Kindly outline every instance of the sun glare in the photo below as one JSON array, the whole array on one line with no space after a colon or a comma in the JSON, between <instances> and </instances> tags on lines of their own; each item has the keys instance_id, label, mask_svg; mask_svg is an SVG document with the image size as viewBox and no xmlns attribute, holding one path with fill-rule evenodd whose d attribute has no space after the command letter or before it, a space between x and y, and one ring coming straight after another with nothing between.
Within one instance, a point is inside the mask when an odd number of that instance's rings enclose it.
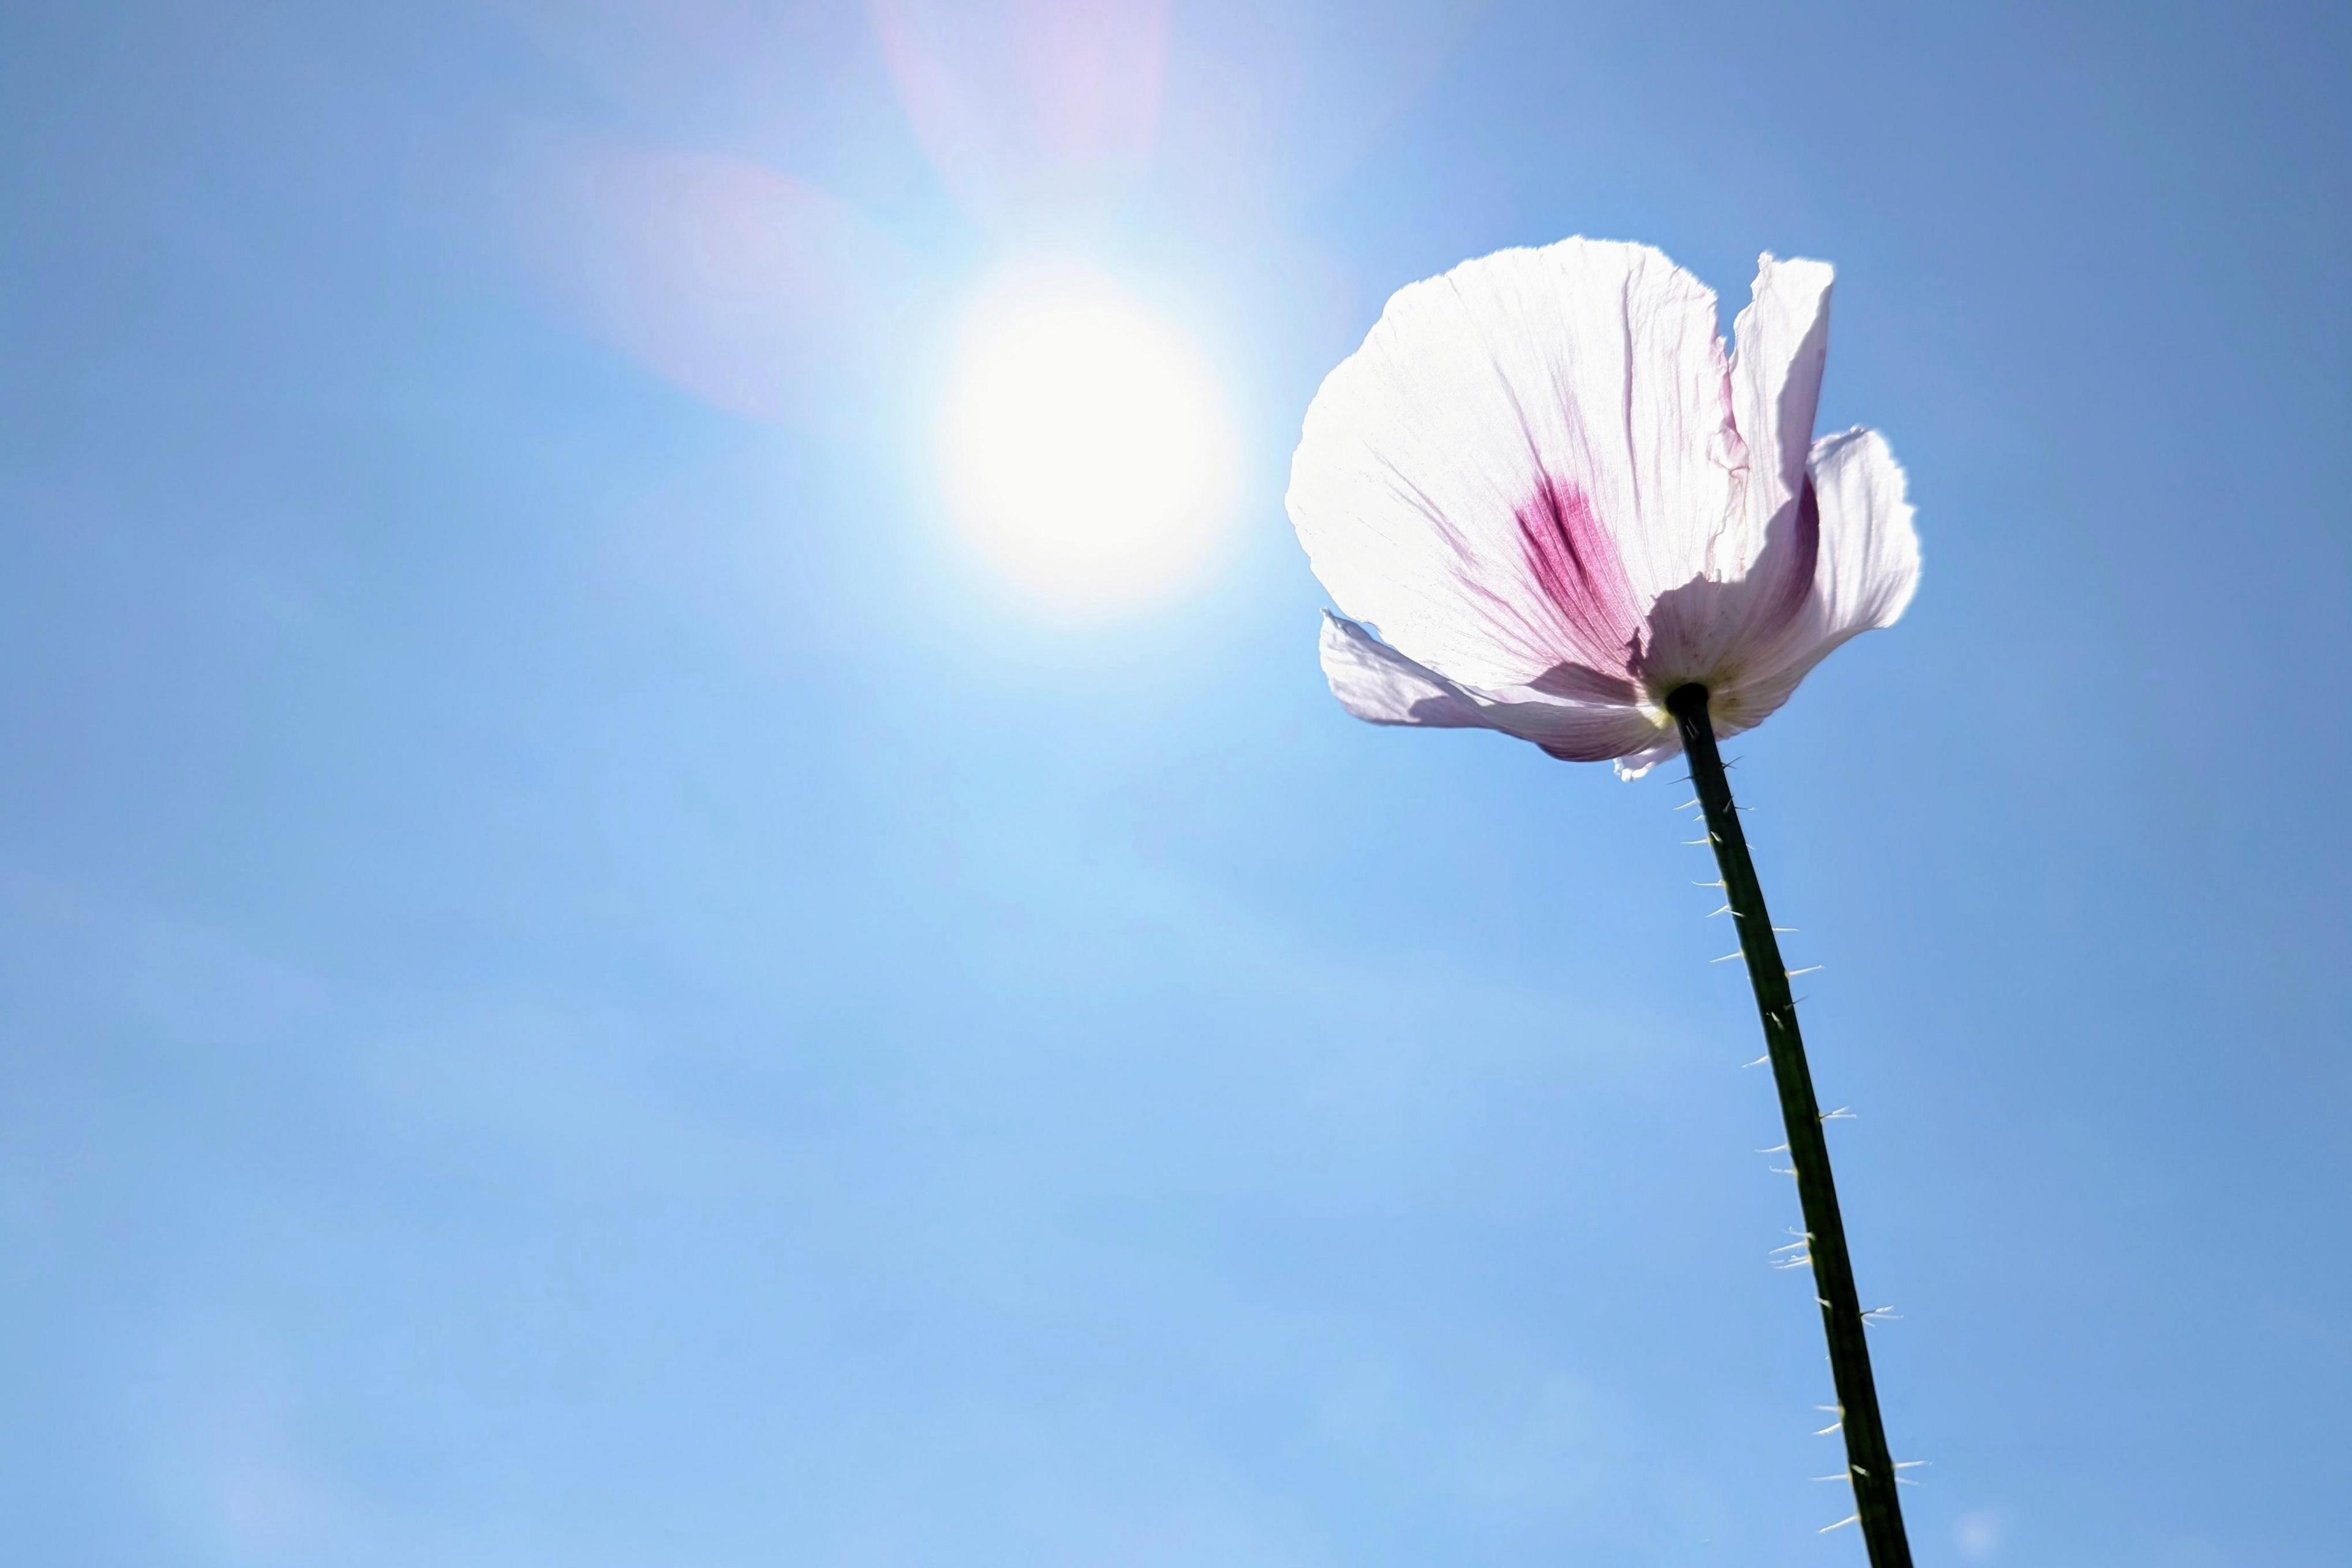
<instances>
[{"instance_id":1,"label":"sun glare","mask_svg":"<svg viewBox=\"0 0 2352 1568\"><path fill-rule=\"evenodd\" d=\"M957 347L942 430L944 481L950 509L970 538L994 566L1026 590L1062 603L1088 606L1118 605L1181 587L1204 567L1231 517L1235 482L1235 442L1223 392L1204 356L1184 333L1100 278L1076 270L1053 270L1010 278L982 293L966 321Z\"/></svg>"}]
</instances>

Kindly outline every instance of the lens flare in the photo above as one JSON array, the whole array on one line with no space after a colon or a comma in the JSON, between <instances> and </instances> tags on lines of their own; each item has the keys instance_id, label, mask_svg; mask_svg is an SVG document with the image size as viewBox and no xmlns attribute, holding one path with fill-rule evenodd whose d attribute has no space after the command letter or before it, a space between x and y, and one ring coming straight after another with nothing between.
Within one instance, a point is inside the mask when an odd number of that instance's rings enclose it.
<instances>
[{"instance_id":1,"label":"lens flare","mask_svg":"<svg viewBox=\"0 0 2352 1568\"><path fill-rule=\"evenodd\" d=\"M1006 279L981 294L959 339L941 431L943 478L950 509L971 542L997 570L1032 594L1073 605L1107 607L1181 589L1202 573L1231 520L1236 476L1235 439L1223 392L1198 345L1176 326L1095 275L1057 268Z\"/></svg>"}]
</instances>

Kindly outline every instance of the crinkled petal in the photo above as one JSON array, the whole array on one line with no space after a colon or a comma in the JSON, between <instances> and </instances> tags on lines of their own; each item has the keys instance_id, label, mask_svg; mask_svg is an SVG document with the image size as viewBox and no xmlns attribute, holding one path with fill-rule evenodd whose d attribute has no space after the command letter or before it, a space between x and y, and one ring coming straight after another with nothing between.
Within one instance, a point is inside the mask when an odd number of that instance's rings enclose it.
<instances>
[{"instance_id":1,"label":"crinkled petal","mask_svg":"<svg viewBox=\"0 0 2352 1568\"><path fill-rule=\"evenodd\" d=\"M1545 248L1502 251L1399 291L1360 350L1331 373L1310 406L1292 471L1287 510L1318 574L1343 611L1378 625L1387 640L1422 665L1473 688L1518 688L1567 665L1626 680L1650 600L1696 573L1730 513L1739 449L1714 294L1653 248L1574 238Z\"/></svg>"},{"instance_id":2,"label":"crinkled petal","mask_svg":"<svg viewBox=\"0 0 2352 1568\"><path fill-rule=\"evenodd\" d=\"M1916 589L1920 568L1919 547L1904 473L1881 435L1860 427L1822 438L1813 447L1809 472L1819 497L1821 521L1820 563L1815 583L1824 626L1839 638L1893 625L1906 609Z\"/></svg>"},{"instance_id":3,"label":"crinkled petal","mask_svg":"<svg viewBox=\"0 0 2352 1568\"><path fill-rule=\"evenodd\" d=\"M1826 353L1832 269L1823 262L1777 259L1762 255L1749 305L1738 316L1730 374L1735 415L1743 458L1735 504L1685 580L1666 586L1651 607L1639 671L1654 691L1709 676L1749 651L1780 639L1801 616L1817 573L1817 512L1806 487L1806 468Z\"/></svg>"},{"instance_id":4,"label":"crinkled petal","mask_svg":"<svg viewBox=\"0 0 2352 1568\"><path fill-rule=\"evenodd\" d=\"M1321 639L1322 664L1333 693L1350 714L1371 722L1424 727L1489 728L1534 742L1563 761L1605 761L1654 745L1660 721L1632 705L1570 701L1518 689L1492 693L1462 686L1406 657L1350 619L1326 613Z\"/></svg>"},{"instance_id":5,"label":"crinkled petal","mask_svg":"<svg viewBox=\"0 0 2352 1568\"><path fill-rule=\"evenodd\" d=\"M1813 584L1800 616L1785 632L1750 658L1736 680L1711 703L1719 727L1728 731L1752 727L1779 708L1816 664L1853 635L1894 625L1910 603L1920 574L1919 550L1903 471L1877 432L1857 428L1822 438L1811 447L1809 479L1818 507L1818 558Z\"/></svg>"},{"instance_id":6,"label":"crinkled petal","mask_svg":"<svg viewBox=\"0 0 2352 1568\"><path fill-rule=\"evenodd\" d=\"M1731 368L1735 419L1748 456L1742 518L1748 552L1719 563L1725 571L1744 571L1761 549L1769 525L1798 501L1806 474L1826 355L1833 269L1826 263L1803 259L1778 260L1769 253L1760 256L1750 304L1736 318Z\"/></svg>"}]
</instances>

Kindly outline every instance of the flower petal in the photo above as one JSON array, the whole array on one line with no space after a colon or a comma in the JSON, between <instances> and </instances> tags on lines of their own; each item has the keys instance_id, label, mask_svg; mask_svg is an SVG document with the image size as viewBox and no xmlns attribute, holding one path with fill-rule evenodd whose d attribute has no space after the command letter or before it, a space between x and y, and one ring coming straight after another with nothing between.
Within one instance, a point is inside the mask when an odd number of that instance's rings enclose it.
<instances>
[{"instance_id":1,"label":"flower petal","mask_svg":"<svg viewBox=\"0 0 2352 1568\"><path fill-rule=\"evenodd\" d=\"M1692 577L1729 516L1738 443L1713 293L1653 248L1574 238L1542 249L1502 251L1399 291L1360 350L1331 373L1310 406L1292 471L1287 508L1316 571L1343 611L1370 621L1419 663L1475 688L1521 687L1565 665L1624 680L1646 607L1655 594Z\"/></svg>"},{"instance_id":2,"label":"flower petal","mask_svg":"<svg viewBox=\"0 0 2352 1568\"><path fill-rule=\"evenodd\" d=\"M1825 626L1841 640L1862 631L1892 626L1901 616L1916 592L1920 568L1919 546L1914 524L1915 509L1907 502L1906 476L1881 435L1858 427L1821 439L1813 447L1808 469L1819 497L1821 519L1820 563L1815 584Z\"/></svg>"},{"instance_id":3,"label":"flower petal","mask_svg":"<svg viewBox=\"0 0 2352 1568\"><path fill-rule=\"evenodd\" d=\"M1621 779L1629 781L1641 777L1660 762L1680 754L1682 747L1678 731L1669 725L1648 747L1615 759L1615 771Z\"/></svg>"},{"instance_id":4,"label":"flower petal","mask_svg":"<svg viewBox=\"0 0 2352 1568\"><path fill-rule=\"evenodd\" d=\"M1521 691L1488 693L1462 686L1409 658L1353 621L1326 612L1321 638L1322 666L1334 694L1350 714L1371 722L1424 727L1489 728L1537 743L1555 757L1574 761L1607 761L1656 744L1659 721L1633 706L1617 702L1582 703Z\"/></svg>"},{"instance_id":5,"label":"flower petal","mask_svg":"<svg viewBox=\"0 0 2352 1568\"><path fill-rule=\"evenodd\" d=\"M1706 679L1778 639L1799 621L1817 574L1817 515L1805 488L1807 460L1825 359L1832 270L1826 263L1805 260L1780 261L1763 254L1749 305L1737 317L1730 377L1740 457L1739 494L1732 511L1689 566L1687 578L1665 585L1652 607L1639 672L1653 691L1661 694L1685 680Z\"/></svg>"},{"instance_id":6,"label":"flower petal","mask_svg":"<svg viewBox=\"0 0 2352 1568\"><path fill-rule=\"evenodd\" d=\"M1731 369L1735 419L1748 455L1744 514L1755 552L1763 548L1765 530L1800 498L1812 444L1812 430L1825 362L1833 269L1826 263L1802 259L1781 261L1766 253L1760 257L1750 303L1736 319ZM1744 571L1753 555L1728 565Z\"/></svg>"},{"instance_id":7,"label":"flower petal","mask_svg":"<svg viewBox=\"0 0 2352 1568\"><path fill-rule=\"evenodd\" d=\"M1872 430L1854 428L1814 443L1808 479L1818 505L1818 558L1813 584L1800 616L1784 633L1755 655L1738 681L1714 707L1719 728L1728 732L1751 727L1777 710L1819 661L1856 634L1894 625L1915 594L1921 563L1905 477L1882 437Z\"/></svg>"},{"instance_id":8,"label":"flower petal","mask_svg":"<svg viewBox=\"0 0 2352 1568\"><path fill-rule=\"evenodd\" d=\"M1357 623L1326 612L1320 640L1321 664L1333 694L1349 714L1370 722L1430 727L1490 727L1475 700L1459 687L1385 645Z\"/></svg>"}]
</instances>

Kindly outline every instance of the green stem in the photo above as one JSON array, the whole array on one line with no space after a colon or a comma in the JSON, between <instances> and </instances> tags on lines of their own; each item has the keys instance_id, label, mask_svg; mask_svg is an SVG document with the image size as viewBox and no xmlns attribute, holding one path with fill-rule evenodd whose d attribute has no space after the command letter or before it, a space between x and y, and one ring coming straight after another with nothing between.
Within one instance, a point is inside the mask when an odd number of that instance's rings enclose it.
<instances>
[{"instance_id":1,"label":"green stem","mask_svg":"<svg viewBox=\"0 0 2352 1568\"><path fill-rule=\"evenodd\" d=\"M1822 1123L1809 1073L1787 974L1717 746L1705 688L1692 683L1671 693L1665 706L1676 721L1756 997L1780 1099L1837 1396L1858 1521L1872 1568L1912 1568L1897 1494L1896 1472L1885 1439Z\"/></svg>"}]
</instances>

